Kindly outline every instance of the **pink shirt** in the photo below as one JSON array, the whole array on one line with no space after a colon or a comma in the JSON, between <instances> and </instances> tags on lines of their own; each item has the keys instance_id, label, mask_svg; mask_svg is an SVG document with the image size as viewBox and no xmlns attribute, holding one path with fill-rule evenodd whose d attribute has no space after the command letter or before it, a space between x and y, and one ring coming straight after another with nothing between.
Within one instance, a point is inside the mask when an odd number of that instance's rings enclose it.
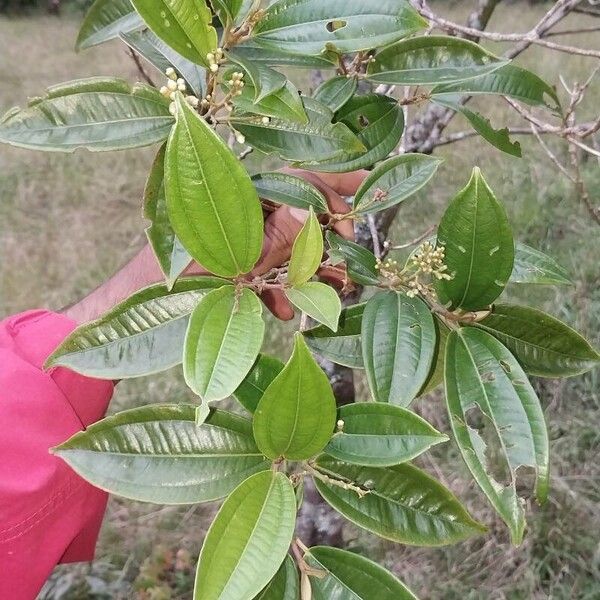
<instances>
[{"instance_id":1,"label":"pink shirt","mask_svg":"<svg viewBox=\"0 0 600 600\"><path fill-rule=\"evenodd\" d=\"M60 459L47 451L103 416L113 392L113 383L86 378L63 368L54 368L47 372L41 369L45 359L74 327L75 323L63 315L37 309L0 321L0 472L0 598L8 600L33 600L57 563L91 560L108 495L88 484Z\"/></svg>"}]
</instances>

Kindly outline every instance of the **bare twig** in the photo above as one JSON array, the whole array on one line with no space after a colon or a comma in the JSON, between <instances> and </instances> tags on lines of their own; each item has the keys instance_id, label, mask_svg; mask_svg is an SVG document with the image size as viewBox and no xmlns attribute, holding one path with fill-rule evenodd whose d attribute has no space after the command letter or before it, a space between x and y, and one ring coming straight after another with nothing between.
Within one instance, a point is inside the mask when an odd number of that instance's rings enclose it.
<instances>
[{"instance_id":1,"label":"bare twig","mask_svg":"<svg viewBox=\"0 0 600 600\"><path fill-rule=\"evenodd\" d=\"M533 134L542 148L557 167L568 179L575 183L575 179L562 163L559 160L543 140L536 126L532 122L531 126L531 130Z\"/></svg>"},{"instance_id":2,"label":"bare twig","mask_svg":"<svg viewBox=\"0 0 600 600\"><path fill-rule=\"evenodd\" d=\"M145 82L154 87L156 87L155 83L145 70L139 56L132 48L128 48L128 54L130 55L136 66L138 71Z\"/></svg>"}]
</instances>

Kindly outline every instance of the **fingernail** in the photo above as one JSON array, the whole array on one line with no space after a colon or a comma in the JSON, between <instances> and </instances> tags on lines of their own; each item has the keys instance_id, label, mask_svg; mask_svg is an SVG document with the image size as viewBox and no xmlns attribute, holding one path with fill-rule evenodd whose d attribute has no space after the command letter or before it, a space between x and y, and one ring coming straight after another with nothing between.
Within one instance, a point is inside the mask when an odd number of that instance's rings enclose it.
<instances>
[{"instance_id":1,"label":"fingernail","mask_svg":"<svg viewBox=\"0 0 600 600\"><path fill-rule=\"evenodd\" d=\"M289 210L289 214L298 221L303 224L307 219L309 214L306 210L295 207L291 207Z\"/></svg>"}]
</instances>

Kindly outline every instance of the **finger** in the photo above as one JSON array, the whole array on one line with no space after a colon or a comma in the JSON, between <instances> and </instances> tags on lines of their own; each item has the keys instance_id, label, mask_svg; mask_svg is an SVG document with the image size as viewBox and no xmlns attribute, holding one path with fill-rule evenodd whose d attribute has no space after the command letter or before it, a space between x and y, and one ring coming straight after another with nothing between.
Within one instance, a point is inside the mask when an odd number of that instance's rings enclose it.
<instances>
[{"instance_id":1,"label":"finger","mask_svg":"<svg viewBox=\"0 0 600 600\"><path fill-rule=\"evenodd\" d=\"M287 168L286 171L301 177L316 187L325 196L329 209L332 214L345 214L350 212L350 207L339 193L323 181L320 174L298 169L293 169ZM354 228L352 220L341 220L334 223L334 228L337 233L346 239L350 240L354 240Z\"/></svg>"},{"instance_id":2,"label":"finger","mask_svg":"<svg viewBox=\"0 0 600 600\"><path fill-rule=\"evenodd\" d=\"M274 316L283 321L288 321L294 318L294 311L292 305L281 290L273 289L266 289L261 295L261 299Z\"/></svg>"},{"instance_id":3,"label":"finger","mask_svg":"<svg viewBox=\"0 0 600 600\"><path fill-rule=\"evenodd\" d=\"M342 196L353 196L366 177L371 173L365 169L347 173L330 173L320 172L318 173L301 169L288 168L282 170L303 178L306 174L314 176L318 178L336 192Z\"/></svg>"},{"instance_id":4,"label":"finger","mask_svg":"<svg viewBox=\"0 0 600 600\"><path fill-rule=\"evenodd\" d=\"M308 212L292 207L282 206L266 218L265 224L263 248L261 256L251 275L261 275L276 267L280 266L289 260L294 242L306 219Z\"/></svg>"}]
</instances>

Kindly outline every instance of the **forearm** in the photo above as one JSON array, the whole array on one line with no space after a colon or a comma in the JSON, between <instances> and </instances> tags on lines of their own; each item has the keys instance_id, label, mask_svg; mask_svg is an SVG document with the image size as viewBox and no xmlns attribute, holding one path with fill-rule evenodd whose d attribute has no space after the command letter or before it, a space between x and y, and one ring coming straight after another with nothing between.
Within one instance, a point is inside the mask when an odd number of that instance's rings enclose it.
<instances>
[{"instance_id":1,"label":"forearm","mask_svg":"<svg viewBox=\"0 0 600 600\"><path fill-rule=\"evenodd\" d=\"M137 291L149 285L162 281L163 277L157 262L150 247L146 245L139 253L112 277L84 298L75 304L62 310L63 314L80 324L95 319Z\"/></svg>"}]
</instances>

